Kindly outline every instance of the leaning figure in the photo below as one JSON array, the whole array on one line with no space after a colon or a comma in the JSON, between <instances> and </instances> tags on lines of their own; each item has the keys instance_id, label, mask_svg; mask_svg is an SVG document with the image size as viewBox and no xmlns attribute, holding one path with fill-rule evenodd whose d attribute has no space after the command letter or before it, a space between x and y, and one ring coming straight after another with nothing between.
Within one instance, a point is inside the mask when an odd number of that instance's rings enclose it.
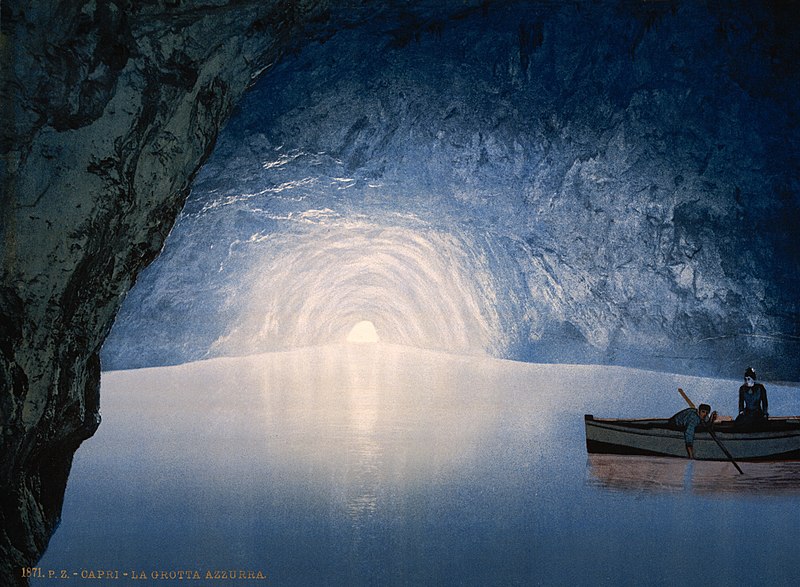
<instances>
[{"instance_id":1,"label":"leaning figure","mask_svg":"<svg viewBox=\"0 0 800 587\"><path fill-rule=\"evenodd\" d=\"M700 426L703 427L716 419L717 413L711 411L711 407L707 404L701 404L696 408L687 408L675 414L669 419L668 424L673 428L677 430L683 430L687 454L690 459L694 459L693 443L696 429Z\"/></svg>"},{"instance_id":2,"label":"leaning figure","mask_svg":"<svg viewBox=\"0 0 800 587\"><path fill-rule=\"evenodd\" d=\"M735 426L740 429L753 428L765 425L768 419L768 402L766 389L762 384L756 382L756 373L752 367L748 367L744 374L744 383L739 389L738 409L739 413L735 420Z\"/></svg>"}]
</instances>

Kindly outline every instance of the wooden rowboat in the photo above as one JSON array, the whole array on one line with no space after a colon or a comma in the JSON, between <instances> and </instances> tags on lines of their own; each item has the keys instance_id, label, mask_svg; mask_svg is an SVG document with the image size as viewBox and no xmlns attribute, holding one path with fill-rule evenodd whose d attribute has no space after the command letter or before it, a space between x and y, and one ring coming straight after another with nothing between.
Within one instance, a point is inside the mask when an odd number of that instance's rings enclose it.
<instances>
[{"instance_id":1,"label":"wooden rowboat","mask_svg":"<svg viewBox=\"0 0 800 587\"><path fill-rule=\"evenodd\" d=\"M585 414L586 444L588 453L644 455L687 458L683 431L672 428L666 419L603 419ZM732 421L716 422L713 429L715 435L737 461L775 461L800 459L800 416L799 417L770 418L766 425L756 430L748 431L735 430ZM694 453L697 460L729 460L708 432L699 427L695 432Z\"/></svg>"}]
</instances>

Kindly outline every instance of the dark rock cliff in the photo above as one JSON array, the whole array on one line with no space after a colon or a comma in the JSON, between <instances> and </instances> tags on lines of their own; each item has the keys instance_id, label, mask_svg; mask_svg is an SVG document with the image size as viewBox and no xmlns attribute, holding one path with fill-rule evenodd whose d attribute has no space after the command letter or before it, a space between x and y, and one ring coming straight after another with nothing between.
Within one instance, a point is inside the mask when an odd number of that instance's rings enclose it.
<instances>
[{"instance_id":1,"label":"dark rock cliff","mask_svg":"<svg viewBox=\"0 0 800 587\"><path fill-rule=\"evenodd\" d=\"M326 40L337 30L383 19L397 51L443 32L453 22L516 4L505 2L425 2L345 3L318 1L153 1L41 2L16 0L2 3L2 236L3 258L0 282L0 492L0 578L23 584L18 568L37 561L57 524L74 449L99 426L99 352L124 297L143 268L157 256L187 196L192 180L235 104L256 77L311 40ZM683 6L678 2L573 3L566 13L562 3L520 2L513 63L507 63L509 89L532 84L549 95L548 115L529 127L553 147L540 153L531 145L516 179L528 201L552 208L541 219L557 213L586 219L587 225L605 225L610 237L601 243L586 238L552 256L537 238L559 240L559 226L519 235L536 254L530 265L553 292L570 291L548 307L544 296L536 310L566 317L565 323L603 326L580 336L602 340L618 335L635 347L640 323L649 329L676 316L685 331L744 333L747 340L768 340L758 333L778 333L767 342L790 358L797 345L798 197L797 170L797 28L788 5L779 2L705 8L703 23L714 22L713 36L682 37L689 45L657 46L658 33ZM578 37L562 43L559 20L618 18L630 24L606 49L629 52L630 70L599 80L582 75L603 52L589 51ZM651 205L621 223L612 180L640 161L652 160L647 150L681 150L668 170L652 168L656 181L637 185L640 190L655 190ZM691 68L691 59L708 47L720 45L729 58L718 61L719 88L736 86L746 98L724 110L708 95L697 103L691 91L681 98L675 87L705 73ZM640 261L623 252L643 234L672 241L669 247L652 246L652 289L665 286L681 312L667 316L630 292L630 281L642 273ZM488 133L464 153L487 153L487 160L456 157L455 180L479 176L506 147ZM377 164L366 155L385 135L369 117L352 131L356 137L346 155L355 170ZM566 87L593 106L582 115L609 123L607 135L569 125L571 113L558 111ZM660 110L674 113L675 124L633 147L625 137L647 135L648 120ZM615 273L593 275L582 259L599 250ZM731 163L708 136L753 156ZM688 104L696 116L691 132L681 132L679 106ZM597 163L598 139L615 151L614 167ZM688 192L704 190L720 196L695 207ZM756 181L737 185L736 165L752 169ZM751 230L737 231L740 222L756 229L758 247L746 247ZM702 321L729 320L731 328L703 327ZM756 118L735 109L749 104L761 109ZM671 206L657 205L662 198L684 189ZM441 144L446 157L453 158L458 144ZM750 303L734 285L741 274ZM487 197L480 185L473 185L475 202ZM589 313L588 319L568 319L577 310ZM664 70L687 79L663 80ZM538 175L536 165L560 172ZM624 298L631 305L623 311L614 303ZM641 57L660 54L669 64ZM605 102L591 102L592 93L603 94ZM496 113L485 118L504 128ZM645 233L630 224L654 226ZM447 125L449 108L438 113ZM749 132L766 123L763 133Z\"/></svg>"},{"instance_id":2,"label":"dark rock cliff","mask_svg":"<svg viewBox=\"0 0 800 587\"><path fill-rule=\"evenodd\" d=\"M64 489L74 451L99 425L99 351L121 301L138 274L158 253L187 194L194 173L212 147L219 128L252 79L303 38L305 24L325 21L323 8L319 2L100 2L4 2L2 6L2 233L3 255L0 289L0 383L2 446L0 450L0 574L8 583L41 555L59 518Z\"/></svg>"}]
</instances>

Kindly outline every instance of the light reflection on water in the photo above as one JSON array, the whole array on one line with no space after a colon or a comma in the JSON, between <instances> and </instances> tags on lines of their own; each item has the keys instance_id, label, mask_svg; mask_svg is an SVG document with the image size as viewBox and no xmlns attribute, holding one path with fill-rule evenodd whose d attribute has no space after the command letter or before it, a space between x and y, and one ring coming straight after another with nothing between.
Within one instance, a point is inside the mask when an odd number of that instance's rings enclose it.
<instances>
[{"instance_id":1,"label":"light reflection on water","mask_svg":"<svg viewBox=\"0 0 800 587\"><path fill-rule=\"evenodd\" d=\"M744 496L786 495L800 498L800 461L791 461L771 463L757 462L739 463L745 473L741 476L729 462L695 461L681 459L593 454L588 456L589 483L598 487L617 490L662 492L689 491L698 494Z\"/></svg>"},{"instance_id":2,"label":"light reflection on water","mask_svg":"<svg viewBox=\"0 0 800 587\"><path fill-rule=\"evenodd\" d=\"M799 463L743 463L744 477L726 463L585 454L583 413L607 417L667 416L683 407L677 386L722 411L735 406L737 383L615 368L530 365L470 357L457 357L380 345L355 345L205 362L177 367L104 374L102 396L103 426L78 452L66 496L62 523L40 565L47 568L137 570L232 568L264 570L273 585L776 585L800 583L797 536L800 531ZM785 414L800 413L798 388L769 386L771 407ZM691 562L700 559L716 572L699 576Z\"/></svg>"}]
</instances>

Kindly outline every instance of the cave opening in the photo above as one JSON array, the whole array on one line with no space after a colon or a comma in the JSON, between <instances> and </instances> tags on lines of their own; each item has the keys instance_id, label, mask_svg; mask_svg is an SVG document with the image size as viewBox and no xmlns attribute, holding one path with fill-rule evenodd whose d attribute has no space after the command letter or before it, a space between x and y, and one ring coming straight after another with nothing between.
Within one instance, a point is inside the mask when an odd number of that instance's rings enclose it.
<instances>
[{"instance_id":1,"label":"cave opening","mask_svg":"<svg viewBox=\"0 0 800 587\"><path fill-rule=\"evenodd\" d=\"M513 235L500 209L486 216L486 208L505 207L516 198L503 187L488 187L496 175L480 179L486 185L476 189L453 186L452 157L476 130L463 103L477 98L458 94L445 99L448 86L431 78L432 72L419 66L419 59L441 45L397 50L383 27L345 32L286 59L250 90L219 137L214 151L198 174L186 204L158 260L145 271L128 296L102 352L105 370L176 364L219 356L234 356L331 344L344 340L357 317L368 315L381 327L381 342L440 351L524 359L526 334L533 317L545 312L530 312L530 277L519 263L529 245ZM480 177L475 160L457 173ZM466 158L480 157L486 146L468 147ZM432 132L426 111L430 111L441 128ZM485 96L473 108L494 109ZM440 65L452 61L453 55L440 56ZM464 113L453 114L454 104Z\"/></svg>"},{"instance_id":2,"label":"cave opening","mask_svg":"<svg viewBox=\"0 0 800 587\"><path fill-rule=\"evenodd\" d=\"M349 332L346 338L347 342L362 343L376 343L381 341L376 328L372 321L366 320L361 320L355 324Z\"/></svg>"},{"instance_id":3,"label":"cave opening","mask_svg":"<svg viewBox=\"0 0 800 587\"><path fill-rule=\"evenodd\" d=\"M129 284L156 253L193 177L192 191L160 257L140 275L102 349L105 425L78 455L73 483L85 501L66 495L64 525L51 554L69 552L69 535L96 539L84 567L132 556L159 566L194 558L183 538L203 534L200 511L221 512L207 564L230 565L233 550L272 553L277 577L307 585L342 578L342 584L382 582L386 569L412 568L413 579L493 582L492 569L508 569L507 582L564 581L564 568L578 584L588 568L572 564L601 541L630 544L630 535L604 525L564 528L609 504L582 481L589 470L599 485L621 483L600 464L588 464L575 426L584 410L672 412L674 397L650 392L680 385L678 373L691 374L695 398L728 403L730 378L752 363L770 380L800 380L796 286L800 272L792 232L797 216L796 45L778 5L753 2L741 7L669 3L571 4L523 1L377 9L377 18L324 10L304 22L301 8L281 6L272 17L253 21L254 3L219 4L196 12L183 6L142 5L135 16L102 3L81 8L74 28L38 39L25 19L59 20L71 10L21 12L4 4L4 26L26 41L6 45L24 53L38 42L49 49L20 63L48 65L12 88L22 96L17 124L26 143L9 157L21 176L4 208L7 275L0 302L12 317L4 350L4 481L14 489L1 514L21 530L0 545L16 566L36 560L59 519L60 494L40 478L53 472L59 485L72 457L52 447L78 442L96 429L100 346ZM385 344L352 345L350 355L330 351L367 318ZM263 68L268 72L244 97L203 168L193 175L240 90ZM649 554L634 548L626 560L595 552L595 563L621 576ZM757 518L743 499L709 514L723 520L734 512L773 527L787 522L779 516ZM664 501L623 499L633 519L644 519ZM315 545L301 561L291 540L296 527ZM780 404L796 409L795 387L775 386ZM677 475L704 492L707 480L678 467ZM530 550L532 536L573 536ZM702 554L728 569L736 563L703 546ZM791 495L799 484L791 467L781 486ZM660 373L594 368L595 364L640 367ZM98 57L119 32L113 59ZM777 537L765 546L776 558L785 542ZM392 557L398 542L412 555L402 562ZM676 552L670 571L697 550ZM83 34L93 26L105 27L99 41ZM210 444L192 443L199 429L209 434ZM786 581L778 565L770 566L775 583ZM120 523L109 531L98 512ZM286 51L258 37L273 34ZM541 508L541 495L563 496ZM723 471L711 477L730 491ZM285 39L292 26L305 42ZM491 544L522 545L501 552Z\"/></svg>"}]
</instances>

